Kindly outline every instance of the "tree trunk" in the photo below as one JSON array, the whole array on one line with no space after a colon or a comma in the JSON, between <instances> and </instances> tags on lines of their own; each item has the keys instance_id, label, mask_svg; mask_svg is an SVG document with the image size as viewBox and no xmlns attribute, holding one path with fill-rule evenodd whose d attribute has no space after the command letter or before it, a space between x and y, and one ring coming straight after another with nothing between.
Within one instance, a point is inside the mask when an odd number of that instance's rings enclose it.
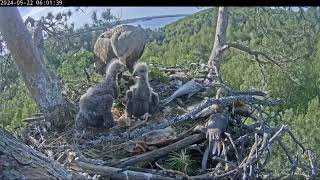
<instances>
[{"instance_id":1,"label":"tree trunk","mask_svg":"<svg viewBox=\"0 0 320 180\"><path fill-rule=\"evenodd\" d=\"M208 63L209 68L208 79L211 82L219 79L220 77L220 73L219 75L220 70L220 66L222 61L222 57L223 47L225 45L225 41L226 33L228 22L228 8L226 7L219 7L218 14L218 16L216 24L216 29L214 43L213 47Z\"/></svg>"},{"instance_id":2,"label":"tree trunk","mask_svg":"<svg viewBox=\"0 0 320 180\"><path fill-rule=\"evenodd\" d=\"M39 152L35 150L20 142L12 136L8 134L2 129L0 127L0 179L71 179L75 177L75 176L64 169L61 165L54 161L49 159Z\"/></svg>"},{"instance_id":3,"label":"tree trunk","mask_svg":"<svg viewBox=\"0 0 320 180\"><path fill-rule=\"evenodd\" d=\"M16 7L5 7L0 9L0 31L2 34L5 42L20 72L23 77L28 89L39 108L47 117L52 122L54 126L62 125L65 123L60 121L60 119L69 119L67 118L58 118L62 116L67 116L68 112L67 103L61 93L61 89L58 78L55 73L49 71L46 67L42 57L33 43L32 37L23 22L21 15Z\"/></svg>"}]
</instances>

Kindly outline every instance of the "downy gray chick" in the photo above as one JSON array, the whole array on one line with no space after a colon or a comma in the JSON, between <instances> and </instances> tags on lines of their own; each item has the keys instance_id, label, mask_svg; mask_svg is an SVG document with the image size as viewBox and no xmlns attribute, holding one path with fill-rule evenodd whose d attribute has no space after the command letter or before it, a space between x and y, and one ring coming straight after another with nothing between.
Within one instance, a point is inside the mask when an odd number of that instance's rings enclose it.
<instances>
[{"instance_id":1,"label":"downy gray chick","mask_svg":"<svg viewBox=\"0 0 320 180\"><path fill-rule=\"evenodd\" d=\"M80 130L81 129L89 127L104 128L110 128L115 125L113 118L111 110L113 102L119 95L118 79L118 75L126 70L126 66L119 61L115 59L108 67L106 73L106 79L95 86L89 88L85 94L81 96L80 101L80 109L76 117L76 128Z\"/></svg>"},{"instance_id":2,"label":"downy gray chick","mask_svg":"<svg viewBox=\"0 0 320 180\"><path fill-rule=\"evenodd\" d=\"M136 81L134 85L130 87L130 91L129 89L126 94L128 99L126 107L127 116L130 117L132 116L139 117L147 113L150 113L154 111L158 106L159 102L159 98L158 94L153 91L149 84L148 71L148 66L144 63L137 63L134 68L133 75L136 79Z\"/></svg>"}]
</instances>

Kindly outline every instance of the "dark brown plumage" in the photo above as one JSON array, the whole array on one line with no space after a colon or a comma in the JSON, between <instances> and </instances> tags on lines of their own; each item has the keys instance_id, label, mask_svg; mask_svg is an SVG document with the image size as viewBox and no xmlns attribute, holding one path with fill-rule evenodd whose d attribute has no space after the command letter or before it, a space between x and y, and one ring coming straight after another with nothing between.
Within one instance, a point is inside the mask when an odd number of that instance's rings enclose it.
<instances>
[{"instance_id":1,"label":"dark brown plumage","mask_svg":"<svg viewBox=\"0 0 320 180\"><path fill-rule=\"evenodd\" d=\"M220 146L221 137L222 133L226 132L230 122L230 114L228 113L214 113L216 114L212 114L206 125L207 129L207 131L206 136L209 141L209 150L210 153L212 149L212 155L216 155L219 156L221 152L221 144Z\"/></svg>"},{"instance_id":2,"label":"dark brown plumage","mask_svg":"<svg viewBox=\"0 0 320 180\"><path fill-rule=\"evenodd\" d=\"M207 166L207 160L213 159L212 158L212 156L220 156L221 153L223 149L222 147L223 143L221 138L224 132L226 132L229 126L230 120L230 115L227 111L223 113L218 113L212 114L206 124L206 130L207 128L206 137L207 138L209 144L203 157L202 164L202 170L205 170Z\"/></svg>"},{"instance_id":3,"label":"dark brown plumage","mask_svg":"<svg viewBox=\"0 0 320 180\"><path fill-rule=\"evenodd\" d=\"M96 63L97 72L103 74L105 68L110 62L111 58L119 58L121 62L124 62L131 73L135 64L139 59L142 55L145 47L146 39L143 29L141 27L137 27L130 25L118 25L112 29L101 34L95 44L94 49L94 54L96 58Z\"/></svg>"}]
</instances>

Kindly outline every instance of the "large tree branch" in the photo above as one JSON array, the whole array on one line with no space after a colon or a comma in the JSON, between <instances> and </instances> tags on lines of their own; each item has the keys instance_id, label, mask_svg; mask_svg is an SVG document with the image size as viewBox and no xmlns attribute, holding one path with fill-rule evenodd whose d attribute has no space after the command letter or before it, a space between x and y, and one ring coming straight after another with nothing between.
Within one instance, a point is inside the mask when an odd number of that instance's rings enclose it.
<instances>
[{"instance_id":1,"label":"large tree branch","mask_svg":"<svg viewBox=\"0 0 320 180\"><path fill-rule=\"evenodd\" d=\"M214 38L214 42L211 54L209 58L208 64L209 68L209 72L207 77L209 81L212 81L217 80L220 78L219 73L220 69L220 65L222 61L222 54L220 50L220 48L224 46L225 44L226 31L228 23L228 8L226 7L219 7L218 13L218 17L216 22L216 30Z\"/></svg>"},{"instance_id":2,"label":"large tree branch","mask_svg":"<svg viewBox=\"0 0 320 180\"><path fill-rule=\"evenodd\" d=\"M247 53L254 56L256 61L259 63L268 63L268 61L273 63L278 66L280 66L279 64L266 54L264 53L250 48L237 42L229 42L225 44L227 45L223 47L225 48L224 49L230 48L234 48ZM268 60L266 61L262 60L262 59L258 57L261 56Z\"/></svg>"},{"instance_id":3,"label":"large tree branch","mask_svg":"<svg viewBox=\"0 0 320 180\"><path fill-rule=\"evenodd\" d=\"M136 165L135 164L143 161L148 162L153 161L158 158L168 154L168 153L176 151L181 149L187 146L195 143L200 141L201 140L205 139L205 138L204 134L194 134L179 141L162 148L151 151L131 158L122 160L123 162L120 161L119 167L124 167L132 165Z\"/></svg>"},{"instance_id":4,"label":"large tree branch","mask_svg":"<svg viewBox=\"0 0 320 180\"><path fill-rule=\"evenodd\" d=\"M31 35L26 27L18 10L16 7L6 7L1 9L0 14L0 31L11 54L14 59L14 61L23 77L29 91L41 111L47 115L48 120L52 120L52 125L55 127L62 125L64 125L65 119L69 119L71 115L69 109L66 99L62 96L61 89L61 85L59 79L55 73L50 72L46 67L44 60L34 44ZM65 115L63 119L59 118L61 114Z\"/></svg>"},{"instance_id":5,"label":"large tree branch","mask_svg":"<svg viewBox=\"0 0 320 180\"><path fill-rule=\"evenodd\" d=\"M126 170L118 168L106 166L96 165L83 162L76 160L72 160L68 165L69 167L78 171L89 173L102 175L112 179L126 179L139 180L143 179L156 180L172 180L177 179L177 177L173 178L165 176L143 172L128 170Z\"/></svg>"},{"instance_id":6,"label":"large tree branch","mask_svg":"<svg viewBox=\"0 0 320 180\"><path fill-rule=\"evenodd\" d=\"M2 129L0 127L0 179L70 179L74 178L72 174L63 168L61 165L54 161L49 159L39 152L20 142L12 136L7 133Z\"/></svg>"}]
</instances>

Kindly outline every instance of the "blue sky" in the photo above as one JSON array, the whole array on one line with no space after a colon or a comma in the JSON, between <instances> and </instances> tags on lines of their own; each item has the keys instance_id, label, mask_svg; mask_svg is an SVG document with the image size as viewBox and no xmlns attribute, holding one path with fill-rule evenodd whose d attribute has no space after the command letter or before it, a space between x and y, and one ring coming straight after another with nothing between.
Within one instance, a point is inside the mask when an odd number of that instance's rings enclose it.
<instances>
[{"instance_id":1,"label":"blue sky","mask_svg":"<svg viewBox=\"0 0 320 180\"><path fill-rule=\"evenodd\" d=\"M195 7L86 7L88 8L83 7L86 11L90 11L91 12L95 10L111 9L112 14L113 14L122 18L123 19L139 17L157 15L179 14L191 14L197 12L202 9L199 9ZM66 10L71 9L74 7L20 7L18 8L22 16L25 17L29 16L36 17L43 15L44 15L49 12L68 11Z\"/></svg>"},{"instance_id":2,"label":"blue sky","mask_svg":"<svg viewBox=\"0 0 320 180\"><path fill-rule=\"evenodd\" d=\"M70 22L74 22L76 28L79 27L85 23L89 23L91 20L91 16L92 12L96 11L99 16L99 12L101 12L107 9L111 9L111 13L115 16L121 19L127 19L148 16L162 15L183 14L192 14L197 12L203 10L202 8L192 7L81 7L85 12L78 11L80 12L74 12L73 16L71 17ZM29 16L30 16L36 19L47 14L48 12L52 12L54 14L72 9L75 7L18 7L20 13L25 20Z\"/></svg>"},{"instance_id":3,"label":"blue sky","mask_svg":"<svg viewBox=\"0 0 320 180\"><path fill-rule=\"evenodd\" d=\"M191 14L199 11L200 9L196 7L81 7L84 9L89 12L93 12L95 10L100 11L104 9L111 9L112 14L113 14L124 19L140 17L147 16L158 15L179 14ZM18 7L19 10L21 14L24 18L28 16L37 17L47 14L49 12L67 11L68 9L72 9L75 7ZM294 11L299 9L297 7L293 7Z\"/></svg>"},{"instance_id":4,"label":"blue sky","mask_svg":"<svg viewBox=\"0 0 320 180\"><path fill-rule=\"evenodd\" d=\"M121 19L127 19L148 16L162 15L183 14L191 14L195 13L204 9L205 8L189 7L81 7L85 11L84 13L80 11L74 13L69 22L75 22L76 29L85 23L91 23L91 16L92 12L96 11L99 16L99 12L101 12L107 9L111 9L111 13L115 16ZM42 16L48 14L46 13L51 12L54 14L76 8L74 7L18 7L21 14L24 19L30 16L36 19ZM294 6L293 10L298 10L298 8Z\"/></svg>"}]
</instances>

